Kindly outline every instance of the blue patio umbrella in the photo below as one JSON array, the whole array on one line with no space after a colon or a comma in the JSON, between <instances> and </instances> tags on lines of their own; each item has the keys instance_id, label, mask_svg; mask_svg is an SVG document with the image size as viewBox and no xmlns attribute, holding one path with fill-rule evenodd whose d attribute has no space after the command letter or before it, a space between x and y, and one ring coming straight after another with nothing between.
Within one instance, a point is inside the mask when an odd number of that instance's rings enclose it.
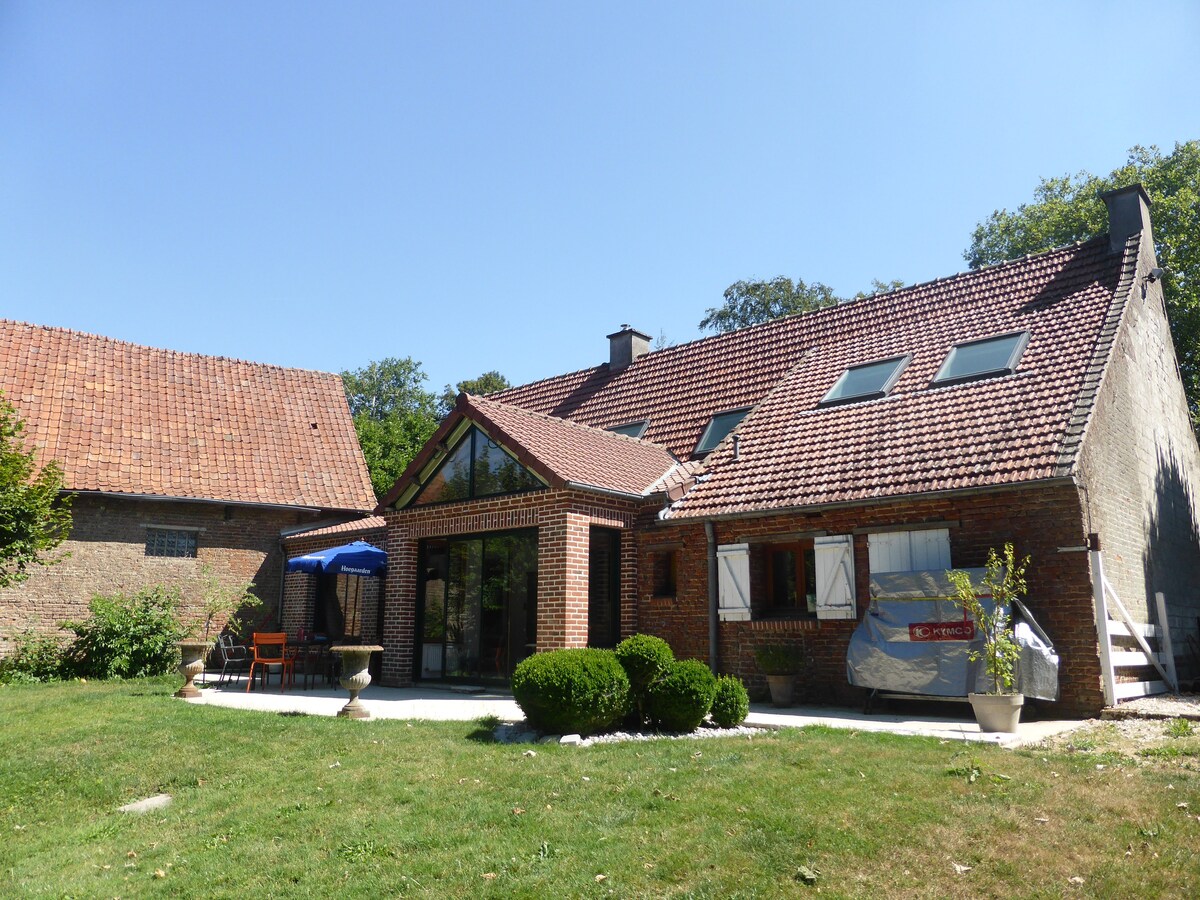
<instances>
[{"instance_id":1,"label":"blue patio umbrella","mask_svg":"<svg viewBox=\"0 0 1200 900\"><path fill-rule=\"evenodd\" d=\"M359 540L352 543L315 552L292 558L287 561L286 570L320 574L339 574L372 577L379 577L386 573L387 557L386 552L363 541Z\"/></svg>"},{"instance_id":2,"label":"blue patio umbrella","mask_svg":"<svg viewBox=\"0 0 1200 900\"><path fill-rule=\"evenodd\" d=\"M351 605L349 580L345 586L344 609L338 612L344 618L338 628L352 625L356 634L361 626L361 577L381 577L386 573L387 552L360 540L351 543L288 559L285 571L317 574L357 576L354 580L354 601Z\"/></svg>"}]
</instances>

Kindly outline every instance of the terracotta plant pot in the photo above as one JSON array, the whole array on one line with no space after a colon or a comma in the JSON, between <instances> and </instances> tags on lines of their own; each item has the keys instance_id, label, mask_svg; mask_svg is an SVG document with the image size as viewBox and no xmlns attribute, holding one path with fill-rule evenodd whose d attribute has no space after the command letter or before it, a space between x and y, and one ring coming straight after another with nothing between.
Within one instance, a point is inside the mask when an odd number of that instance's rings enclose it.
<instances>
[{"instance_id":1,"label":"terracotta plant pot","mask_svg":"<svg viewBox=\"0 0 1200 900\"><path fill-rule=\"evenodd\" d=\"M212 647L212 641L198 640L182 640L175 643L181 653L181 662L179 669L185 680L182 688L173 695L177 698L192 699L202 696L199 690L193 683L194 678L204 672L204 658Z\"/></svg>"},{"instance_id":2,"label":"terracotta plant pot","mask_svg":"<svg viewBox=\"0 0 1200 900\"><path fill-rule=\"evenodd\" d=\"M777 707L783 708L792 706L794 697L796 677L794 674L780 675L769 675L765 676L768 683L772 704Z\"/></svg>"},{"instance_id":3,"label":"terracotta plant pot","mask_svg":"<svg viewBox=\"0 0 1200 900\"><path fill-rule=\"evenodd\" d=\"M1019 693L1011 694L984 694L970 693L968 696L981 731L990 732L1016 733L1025 696Z\"/></svg>"}]
</instances>

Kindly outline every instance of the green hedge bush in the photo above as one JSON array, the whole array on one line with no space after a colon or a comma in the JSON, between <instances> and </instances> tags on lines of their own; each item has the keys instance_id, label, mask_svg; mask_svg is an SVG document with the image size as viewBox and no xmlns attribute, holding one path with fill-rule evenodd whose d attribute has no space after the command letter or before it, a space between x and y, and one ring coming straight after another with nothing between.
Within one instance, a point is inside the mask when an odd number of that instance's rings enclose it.
<instances>
[{"instance_id":1,"label":"green hedge bush","mask_svg":"<svg viewBox=\"0 0 1200 900\"><path fill-rule=\"evenodd\" d=\"M741 680L734 676L722 675L717 678L715 695L710 712L711 720L720 728L731 728L741 724L749 714L749 699L747 690Z\"/></svg>"},{"instance_id":2,"label":"green hedge bush","mask_svg":"<svg viewBox=\"0 0 1200 900\"><path fill-rule=\"evenodd\" d=\"M675 661L665 674L651 684L646 694L646 714L650 722L662 730L674 732L689 732L694 730L709 712L716 694L716 680L706 665L696 660Z\"/></svg>"},{"instance_id":3,"label":"green hedge bush","mask_svg":"<svg viewBox=\"0 0 1200 900\"><path fill-rule=\"evenodd\" d=\"M71 648L76 675L94 678L127 678L167 674L178 666L179 654L175 644L185 633L179 622L178 613L181 601L179 589L157 585L142 589L132 594L97 595L89 603L89 616L85 621L64 623L77 636Z\"/></svg>"},{"instance_id":4,"label":"green hedge bush","mask_svg":"<svg viewBox=\"0 0 1200 900\"><path fill-rule=\"evenodd\" d=\"M625 671L612 651L587 648L549 651L535 654L520 662L513 673L511 685L514 698L523 711L530 725L545 733L578 733L585 736L609 729L628 713L630 698L630 683Z\"/></svg>"},{"instance_id":5,"label":"green hedge bush","mask_svg":"<svg viewBox=\"0 0 1200 900\"><path fill-rule=\"evenodd\" d=\"M58 680L70 676L66 645L62 636L40 633L28 628L13 637L14 651L0 660L0 683L28 683Z\"/></svg>"},{"instance_id":6,"label":"green hedge bush","mask_svg":"<svg viewBox=\"0 0 1200 900\"><path fill-rule=\"evenodd\" d=\"M660 638L644 634L635 634L619 643L613 651L629 678L631 689L631 710L634 725L641 725L646 719L646 696L650 685L667 672L675 661L673 653L668 643Z\"/></svg>"}]
</instances>

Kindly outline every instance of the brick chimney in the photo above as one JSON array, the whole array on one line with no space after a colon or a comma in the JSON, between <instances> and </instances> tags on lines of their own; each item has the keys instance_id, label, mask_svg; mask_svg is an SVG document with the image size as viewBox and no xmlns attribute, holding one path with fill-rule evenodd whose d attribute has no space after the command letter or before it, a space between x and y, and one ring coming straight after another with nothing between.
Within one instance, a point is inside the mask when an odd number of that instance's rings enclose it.
<instances>
[{"instance_id":1,"label":"brick chimney","mask_svg":"<svg viewBox=\"0 0 1200 900\"><path fill-rule=\"evenodd\" d=\"M1124 187L1100 193L1100 198L1106 203L1109 221L1110 252L1117 253L1122 251L1128 238L1134 234L1144 230L1143 240L1149 239L1152 247L1152 238L1150 216L1151 201L1140 183L1136 183Z\"/></svg>"},{"instance_id":2,"label":"brick chimney","mask_svg":"<svg viewBox=\"0 0 1200 900\"><path fill-rule=\"evenodd\" d=\"M621 370L637 359L649 352L651 339L649 335L644 334L632 328L627 324L622 324L620 330L607 336L610 343L610 355L609 366L613 371Z\"/></svg>"}]
</instances>

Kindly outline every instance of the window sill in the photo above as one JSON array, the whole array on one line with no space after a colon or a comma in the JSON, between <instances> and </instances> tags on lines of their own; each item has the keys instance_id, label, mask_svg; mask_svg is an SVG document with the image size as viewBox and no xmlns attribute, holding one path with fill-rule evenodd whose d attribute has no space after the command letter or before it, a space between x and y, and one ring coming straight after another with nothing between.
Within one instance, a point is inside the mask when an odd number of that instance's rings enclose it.
<instances>
[{"instance_id":1,"label":"window sill","mask_svg":"<svg viewBox=\"0 0 1200 900\"><path fill-rule=\"evenodd\" d=\"M756 617L749 622L750 629L754 631L781 631L792 632L815 631L820 629L820 621L815 618L801 618L797 617L787 618L772 618Z\"/></svg>"}]
</instances>

